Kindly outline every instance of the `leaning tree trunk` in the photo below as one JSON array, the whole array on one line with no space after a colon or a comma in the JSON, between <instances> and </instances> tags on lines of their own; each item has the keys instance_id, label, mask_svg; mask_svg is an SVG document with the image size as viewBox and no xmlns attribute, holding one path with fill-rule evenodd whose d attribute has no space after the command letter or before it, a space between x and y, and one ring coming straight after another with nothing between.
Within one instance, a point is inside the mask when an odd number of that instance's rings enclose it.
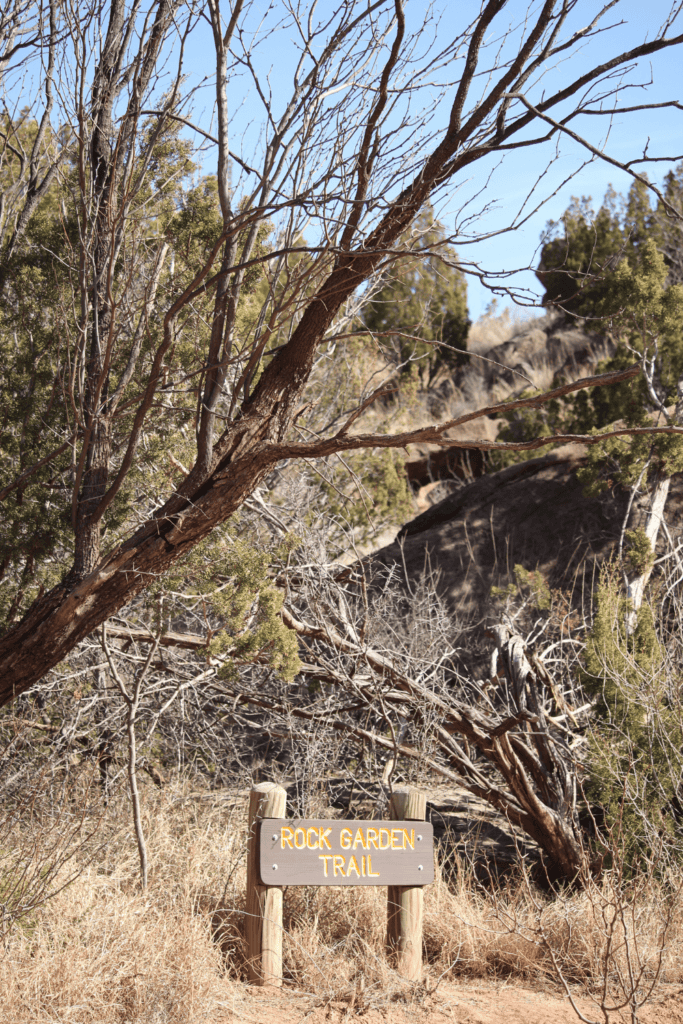
<instances>
[{"instance_id":1,"label":"leaning tree trunk","mask_svg":"<svg viewBox=\"0 0 683 1024\"><path fill-rule=\"evenodd\" d=\"M391 189L380 192L378 173L394 86L411 58L404 54L405 21L401 4L396 5L395 34L375 86L370 90L356 149L341 158L336 134L329 140L330 174L310 193L297 183L290 198L275 189L273 174L297 139L317 138L308 116L318 107L328 119L327 86L318 82L318 62L296 89L286 118L271 133L252 206L242 220L251 237L270 222L272 210L291 208L334 210L334 239L324 218L324 245L309 249L323 282L289 318L293 329L283 345L276 347L252 390L251 381L261 357L257 340L231 394L223 435L214 437L213 422L229 356L239 277L251 263L247 243L234 266L229 240L239 233L236 225L222 230L182 294L173 295L159 328L161 339L145 367L127 439L112 441L113 401L109 380L113 318L120 314L107 289L126 230L126 196L144 176L136 161L145 127L141 117L172 118L181 71L163 110L142 110L166 49L166 34L183 7L178 0L156 0L145 9L142 35L133 20L141 8L110 0L105 38L92 81L85 70L74 121L80 143L92 129L91 166L78 165L82 204L91 204L80 230L79 255L91 275L87 297L98 323L82 325L87 340L85 397L75 436L61 442L80 445L73 511L75 562L59 586L37 599L21 621L0 638L0 703L7 703L69 655L77 643L141 592L237 510L276 463L293 458L313 459L347 451L429 442L443 444L452 428L477 417L507 411L504 403L435 426L393 435L349 433L364 403L333 436L303 441L288 440L292 424L305 407L304 392L318 351L344 305L393 254L400 239L432 195L493 150L502 150L534 121L547 121L547 112L580 92L611 69L683 41L662 35L594 67L535 109L517 92L547 53L545 39L557 16L552 2L543 4L513 59L491 81L483 97L473 95L490 26L504 6L501 0L487 4L461 41L468 51L447 122L411 173L401 161ZM203 291L215 288L229 268L233 284L219 287L211 354L221 351L220 369L205 364L209 351L203 352L206 416L195 463L183 484L147 522L103 557L100 549L102 517L115 499L135 461L137 446L163 380L166 359L173 354L178 319ZM244 3L236 0L224 34L218 4L209 3L217 55L218 171L224 218L229 221L226 174L231 160L242 161L229 149L223 91L225 55ZM529 407L584 387L615 382L640 371L635 367L513 402L513 408ZM365 47L366 27L354 17L340 22L324 50L330 61L357 27ZM505 445L506 450L528 450L571 439L597 443L594 437L558 435ZM225 259L217 279L212 267L222 250ZM131 61L125 56L134 37L140 45ZM328 187L341 173L342 193ZM376 206L379 194L389 195L385 208ZM512 114L511 95L524 106ZM484 449L498 446L483 440L473 445ZM9 487L19 486L23 473Z\"/></svg>"}]
</instances>

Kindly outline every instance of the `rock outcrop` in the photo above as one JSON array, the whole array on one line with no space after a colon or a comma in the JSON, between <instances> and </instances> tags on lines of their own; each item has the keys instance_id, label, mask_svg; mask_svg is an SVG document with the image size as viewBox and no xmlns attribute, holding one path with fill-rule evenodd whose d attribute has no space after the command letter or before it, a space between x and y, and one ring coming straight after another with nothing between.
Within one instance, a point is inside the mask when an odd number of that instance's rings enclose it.
<instances>
[{"instance_id":1,"label":"rock outcrop","mask_svg":"<svg viewBox=\"0 0 683 1024\"><path fill-rule=\"evenodd\" d=\"M458 489L405 525L394 542L371 555L374 562L384 566L396 566L400 576L417 579L427 567L439 571L439 588L453 610L466 619L484 617L489 606L491 587L508 581L515 564L541 570L553 587L580 588L583 575L591 576L599 562L611 553L619 537L629 496L618 486L600 497L586 497L576 472L585 462L585 449L579 445L567 445L539 458L529 460L480 478ZM673 478L667 509L667 518L676 533L683 509L683 475Z\"/></svg>"},{"instance_id":2,"label":"rock outcrop","mask_svg":"<svg viewBox=\"0 0 683 1024\"><path fill-rule=\"evenodd\" d=\"M607 337L586 330L581 323L550 312L519 331L509 339L488 349L480 342L468 365L461 370L454 381L465 411L502 401L519 391L529 387L545 389L550 388L556 376L574 379L594 373L599 362L614 354L614 343Z\"/></svg>"},{"instance_id":3,"label":"rock outcrop","mask_svg":"<svg viewBox=\"0 0 683 1024\"><path fill-rule=\"evenodd\" d=\"M510 399L527 388L550 389L556 377L574 379L594 374L600 362L613 354L614 346L610 339L587 331L578 322L550 313L526 326L521 326L508 340L487 346L485 336L479 338L469 364L452 377L443 378L430 392L428 398L429 420L452 418ZM415 455L405 463L408 478L416 491L439 481L471 480L485 473L485 460L477 449L447 448L426 444L414 446ZM462 440L495 440L501 420L483 417L451 430L450 436ZM424 491L418 498L421 508L433 503L437 496Z\"/></svg>"}]
</instances>

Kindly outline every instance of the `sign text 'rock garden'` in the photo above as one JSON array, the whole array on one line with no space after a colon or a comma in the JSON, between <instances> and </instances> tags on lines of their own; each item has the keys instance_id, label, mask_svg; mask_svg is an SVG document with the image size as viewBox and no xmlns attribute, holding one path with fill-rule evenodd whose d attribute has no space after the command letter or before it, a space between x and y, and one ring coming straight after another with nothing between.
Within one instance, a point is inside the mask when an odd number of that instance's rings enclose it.
<instances>
[{"instance_id":1,"label":"sign text 'rock garden'","mask_svg":"<svg viewBox=\"0 0 683 1024\"><path fill-rule=\"evenodd\" d=\"M433 848L433 830L431 824L423 821L329 820L286 820L271 818L260 822L260 873L262 883L268 885L376 885L421 886L434 881Z\"/></svg>"}]
</instances>

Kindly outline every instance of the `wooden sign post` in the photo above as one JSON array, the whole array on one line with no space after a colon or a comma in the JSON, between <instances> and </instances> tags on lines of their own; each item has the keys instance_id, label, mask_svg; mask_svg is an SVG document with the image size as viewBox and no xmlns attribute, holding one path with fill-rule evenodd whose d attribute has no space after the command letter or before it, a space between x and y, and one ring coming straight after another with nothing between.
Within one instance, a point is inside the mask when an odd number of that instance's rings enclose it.
<instances>
[{"instance_id":1,"label":"wooden sign post","mask_svg":"<svg viewBox=\"0 0 683 1024\"><path fill-rule=\"evenodd\" d=\"M408 885L391 885L388 889L387 945L390 955L395 958L398 973L410 981L421 981L422 972L423 891L422 885ZM394 789L390 802L390 815L392 819L424 822L426 814L426 796L410 786Z\"/></svg>"},{"instance_id":2,"label":"wooden sign post","mask_svg":"<svg viewBox=\"0 0 683 1024\"><path fill-rule=\"evenodd\" d=\"M251 789L249 807L249 830L247 856L246 936L248 955L248 969L250 981L258 985L282 985L282 949L283 919L282 889L280 885L262 884L259 868L259 824L263 818L277 819L284 818L286 810L286 789L266 781Z\"/></svg>"},{"instance_id":3,"label":"wooden sign post","mask_svg":"<svg viewBox=\"0 0 683 1024\"><path fill-rule=\"evenodd\" d=\"M265 782L251 792L247 908L247 931L251 979L258 984L282 984L282 885L388 885L388 947L400 974L411 980L419 980L422 970L422 887L434 880L432 825L425 822L426 798L416 790L406 788L395 790L391 803L391 821L321 819L285 820L285 790Z\"/></svg>"}]
</instances>

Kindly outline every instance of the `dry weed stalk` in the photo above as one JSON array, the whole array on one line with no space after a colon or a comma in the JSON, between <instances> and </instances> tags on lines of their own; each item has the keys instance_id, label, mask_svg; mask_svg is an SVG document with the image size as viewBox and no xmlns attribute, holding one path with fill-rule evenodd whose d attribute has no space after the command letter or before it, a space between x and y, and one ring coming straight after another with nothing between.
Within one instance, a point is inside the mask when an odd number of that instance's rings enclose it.
<instances>
[{"instance_id":1,"label":"dry weed stalk","mask_svg":"<svg viewBox=\"0 0 683 1024\"><path fill-rule=\"evenodd\" d=\"M106 636L106 624L102 625L101 642L111 673L115 680L126 705L126 733L128 752L128 776L135 831L140 861L141 885L143 891L147 886L148 864L147 852L141 816L137 774L137 754L136 723L140 706L142 687L152 660L156 655L162 630L159 624L155 641L150 647L147 657L142 665L135 673L131 691L127 688L113 660ZM161 620L163 599L159 600L159 620Z\"/></svg>"},{"instance_id":2,"label":"dry weed stalk","mask_svg":"<svg viewBox=\"0 0 683 1024\"><path fill-rule=\"evenodd\" d=\"M101 814L94 813L91 802L93 786L91 781L82 777L55 779L48 767L44 766L37 776L23 773L20 792L6 794L0 806L0 941L6 943L16 925L35 914L38 909L73 883L98 851ZM0 764L11 754L14 743L10 742L0 756Z\"/></svg>"},{"instance_id":3,"label":"dry weed stalk","mask_svg":"<svg viewBox=\"0 0 683 1024\"><path fill-rule=\"evenodd\" d=\"M553 976L561 985L579 1019L585 1024L605 1024L623 1020L622 1012L628 1013L631 1024L638 1024L642 1008L651 1001L667 968L678 964L683 916L683 879L680 874L663 882L657 876L653 861L644 861L633 874L626 874L624 850L618 850L612 833L606 840L615 867L597 878L589 873L581 873L580 886L554 891L550 899L536 889L523 865L520 874L525 897L523 914L515 907L494 898L496 917L510 936L516 936L544 955ZM586 1015L577 1004L574 987L578 982L594 1003L598 1019Z\"/></svg>"}]
</instances>

